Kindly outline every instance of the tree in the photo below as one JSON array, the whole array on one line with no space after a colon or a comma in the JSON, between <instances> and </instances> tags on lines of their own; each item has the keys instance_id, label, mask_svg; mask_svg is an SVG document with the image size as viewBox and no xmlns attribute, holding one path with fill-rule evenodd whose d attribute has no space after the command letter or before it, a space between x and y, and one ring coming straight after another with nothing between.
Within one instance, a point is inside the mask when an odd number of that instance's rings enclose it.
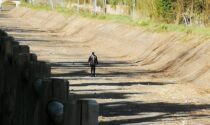
<instances>
[{"instance_id":1,"label":"tree","mask_svg":"<svg viewBox=\"0 0 210 125\"><path fill-rule=\"evenodd\" d=\"M51 6L52 9L54 9L54 5L53 0L49 0L49 2Z\"/></svg>"}]
</instances>

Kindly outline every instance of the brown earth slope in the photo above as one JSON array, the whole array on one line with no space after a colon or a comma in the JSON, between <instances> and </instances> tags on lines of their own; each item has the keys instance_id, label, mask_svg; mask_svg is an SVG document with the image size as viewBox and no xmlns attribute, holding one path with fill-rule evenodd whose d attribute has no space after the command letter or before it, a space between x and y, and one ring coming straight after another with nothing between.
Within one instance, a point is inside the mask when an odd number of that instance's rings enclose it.
<instances>
[{"instance_id":1,"label":"brown earth slope","mask_svg":"<svg viewBox=\"0 0 210 125\"><path fill-rule=\"evenodd\" d=\"M147 29L120 24L109 21L101 21L92 19L82 18L77 16L65 17L54 12L40 11L23 8L17 8L6 14L0 14L0 26L7 31L23 44L30 45L32 52L39 54L39 59L51 62L53 66L52 76L69 79L71 84L70 89L72 99L77 98L95 98L100 105L100 124L113 125L124 124L147 125L154 124L187 125L210 124L210 104L210 40L209 36L171 32L158 33L149 31ZM97 71L98 73L96 78L90 78L88 72L87 59L91 51L95 51L99 59L100 64Z\"/></svg>"}]
</instances>

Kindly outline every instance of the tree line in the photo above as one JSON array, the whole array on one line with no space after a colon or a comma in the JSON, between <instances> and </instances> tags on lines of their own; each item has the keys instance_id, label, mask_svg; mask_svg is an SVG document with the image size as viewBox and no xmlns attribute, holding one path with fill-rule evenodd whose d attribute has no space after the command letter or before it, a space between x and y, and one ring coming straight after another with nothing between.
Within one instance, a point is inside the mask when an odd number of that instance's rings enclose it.
<instances>
[{"instance_id":1,"label":"tree line","mask_svg":"<svg viewBox=\"0 0 210 125\"><path fill-rule=\"evenodd\" d=\"M195 25L206 26L209 24L210 16L210 0L24 0L27 1L45 1L52 5L53 2L57 2L61 1L66 3L67 4L83 4L90 5L97 4L95 5L100 6L105 9L107 5L111 5L111 7L115 8L118 6L127 6L127 12L126 14L140 18L148 18L155 21L159 21L169 23L181 24L190 25Z\"/></svg>"}]
</instances>

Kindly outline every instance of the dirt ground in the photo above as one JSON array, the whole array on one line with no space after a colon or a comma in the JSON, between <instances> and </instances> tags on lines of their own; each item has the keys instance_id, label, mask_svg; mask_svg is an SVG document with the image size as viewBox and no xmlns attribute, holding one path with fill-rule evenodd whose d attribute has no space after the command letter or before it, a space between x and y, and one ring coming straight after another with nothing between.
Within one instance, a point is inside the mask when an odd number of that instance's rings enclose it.
<instances>
[{"instance_id":1,"label":"dirt ground","mask_svg":"<svg viewBox=\"0 0 210 125\"><path fill-rule=\"evenodd\" d=\"M45 12L35 12L32 19L27 13L32 13L32 10L23 13L22 9L8 13L0 13L0 28L6 31L22 44L30 46L32 52L38 54L38 59L47 61L52 64L52 77L68 79L70 83L70 98L74 99L83 98L88 98L95 99L100 105L99 125L104 125L210 125L210 81L209 64L210 60L209 55L209 37L197 36L178 33L158 33L147 31L144 29L108 22L82 18L74 16L67 19L59 15L52 13L49 15ZM97 76L94 78L89 75L89 68L86 61L93 50L99 58L99 64L97 68ZM45 21L40 19L45 17L49 19ZM62 21L65 25L58 26Z\"/></svg>"}]
</instances>

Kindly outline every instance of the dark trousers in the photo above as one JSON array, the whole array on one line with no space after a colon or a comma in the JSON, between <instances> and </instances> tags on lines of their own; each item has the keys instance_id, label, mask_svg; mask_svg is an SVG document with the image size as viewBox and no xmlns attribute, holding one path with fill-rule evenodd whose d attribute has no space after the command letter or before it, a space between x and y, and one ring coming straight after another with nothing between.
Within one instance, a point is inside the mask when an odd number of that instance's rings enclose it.
<instances>
[{"instance_id":1,"label":"dark trousers","mask_svg":"<svg viewBox=\"0 0 210 125\"><path fill-rule=\"evenodd\" d=\"M91 76L94 76L95 78L96 72L95 74L96 66L94 65L89 66L91 67Z\"/></svg>"}]
</instances>

